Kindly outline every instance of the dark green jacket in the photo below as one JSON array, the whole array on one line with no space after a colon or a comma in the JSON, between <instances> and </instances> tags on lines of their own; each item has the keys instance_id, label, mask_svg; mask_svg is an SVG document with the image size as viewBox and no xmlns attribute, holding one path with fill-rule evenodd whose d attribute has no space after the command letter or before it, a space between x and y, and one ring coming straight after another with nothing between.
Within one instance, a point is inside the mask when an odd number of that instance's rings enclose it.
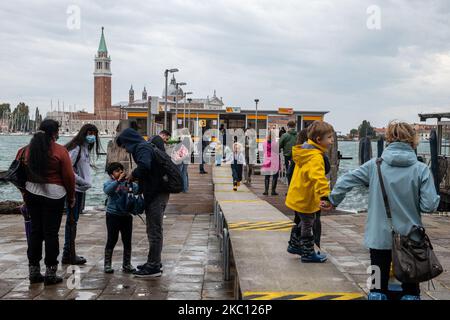
<instances>
[{"instance_id":1,"label":"dark green jacket","mask_svg":"<svg viewBox=\"0 0 450 320\"><path fill-rule=\"evenodd\" d=\"M279 142L280 152L282 148L283 150L283 155L287 157L291 157L292 155L292 148L295 144L297 139L297 131L294 129L289 129L286 133L282 135Z\"/></svg>"}]
</instances>

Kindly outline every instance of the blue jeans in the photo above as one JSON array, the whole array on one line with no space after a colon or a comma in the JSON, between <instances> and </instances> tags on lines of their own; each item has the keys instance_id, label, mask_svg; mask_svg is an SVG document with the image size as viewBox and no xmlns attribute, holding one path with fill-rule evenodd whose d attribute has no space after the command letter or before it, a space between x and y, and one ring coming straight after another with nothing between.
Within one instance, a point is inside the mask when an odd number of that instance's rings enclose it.
<instances>
[{"instance_id":1,"label":"blue jeans","mask_svg":"<svg viewBox=\"0 0 450 320\"><path fill-rule=\"evenodd\" d=\"M179 165L178 166L179 170L180 170L183 181L183 192L188 192L189 186L188 168L188 164L187 163L183 163Z\"/></svg>"},{"instance_id":2,"label":"blue jeans","mask_svg":"<svg viewBox=\"0 0 450 320\"><path fill-rule=\"evenodd\" d=\"M66 211L66 215L65 234L65 241L64 245L63 252L64 255L68 255L70 251L70 243L71 235L69 219L69 210L67 207ZM73 211L74 215L75 225L76 227L78 222L80 213L82 209L84 193L80 192L76 192L75 199L75 205ZM76 237L76 234L73 236Z\"/></svg>"},{"instance_id":3,"label":"blue jeans","mask_svg":"<svg viewBox=\"0 0 450 320\"><path fill-rule=\"evenodd\" d=\"M216 154L215 159L216 165L221 165L222 161L222 155L220 154Z\"/></svg>"},{"instance_id":4,"label":"blue jeans","mask_svg":"<svg viewBox=\"0 0 450 320\"><path fill-rule=\"evenodd\" d=\"M235 159L234 161L231 165L233 180L233 182L241 182L242 180L242 178L243 164L238 164L238 163Z\"/></svg>"}]
</instances>

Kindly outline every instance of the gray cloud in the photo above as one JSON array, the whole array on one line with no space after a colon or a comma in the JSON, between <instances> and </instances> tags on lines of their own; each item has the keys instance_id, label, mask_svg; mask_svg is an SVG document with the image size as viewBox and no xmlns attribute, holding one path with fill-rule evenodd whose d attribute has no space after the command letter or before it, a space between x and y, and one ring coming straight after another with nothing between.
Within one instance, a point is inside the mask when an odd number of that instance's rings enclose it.
<instances>
[{"instance_id":1,"label":"gray cloud","mask_svg":"<svg viewBox=\"0 0 450 320\"><path fill-rule=\"evenodd\" d=\"M255 97L260 98L262 109L289 106L304 110L330 110L327 118L338 130L346 132L366 118L378 126L383 126L393 117L415 122L419 111L449 111L450 57L450 4L447 0L419 1L320 0L316 1L220 0L119 1L55 0L28 1L20 0L0 4L0 95L0 100L16 104L21 101L47 110L51 99L64 100L66 105L75 105L92 110L93 98L93 58L97 49L101 26L105 26L106 41L112 60L113 84L113 102L126 100L129 86L132 82L138 95L144 84L151 95L160 95L164 86L163 70L168 67L179 67L178 79L188 83L188 89L198 97L210 96L215 88L227 104L251 108ZM366 29L367 7L373 3L381 7L382 29L377 31ZM81 30L69 30L66 25L67 7L74 4L81 8Z\"/></svg>"}]
</instances>

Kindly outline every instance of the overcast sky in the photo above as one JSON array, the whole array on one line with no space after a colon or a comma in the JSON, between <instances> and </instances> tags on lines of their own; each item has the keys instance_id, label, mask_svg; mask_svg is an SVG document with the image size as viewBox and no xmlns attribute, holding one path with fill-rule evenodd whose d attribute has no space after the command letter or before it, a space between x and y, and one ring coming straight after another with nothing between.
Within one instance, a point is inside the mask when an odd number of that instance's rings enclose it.
<instances>
[{"instance_id":1,"label":"overcast sky","mask_svg":"<svg viewBox=\"0 0 450 320\"><path fill-rule=\"evenodd\" d=\"M330 110L326 118L338 131L347 132L365 119L382 128L391 118L418 122L417 113L424 112L450 111L450 0L398 0L386 1L347 0L291 1L245 0L85 1L16 0L0 2L0 102L9 102L14 106L21 101L47 111L52 98L55 106L57 99L71 105L93 111L93 81L94 59L99 43L101 27L105 26L105 38L112 61L112 103L128 99L128 89L132 83L138 98L145 84L150 95L161 95L164 87L164 68L180 68L177 79L188 83L187 90L193 91L196 98L212 96L214 88L227 106L254 107L254 99L259 97L261 109L292 107L298 110ZM73 28L73 15L66 12L71 4L80 8L80 28ZM372 20L378 17L366 11L372 5L379 6L381 20ZM382 29L374 29L378 22Z\"/></svg>"}]
</instances>

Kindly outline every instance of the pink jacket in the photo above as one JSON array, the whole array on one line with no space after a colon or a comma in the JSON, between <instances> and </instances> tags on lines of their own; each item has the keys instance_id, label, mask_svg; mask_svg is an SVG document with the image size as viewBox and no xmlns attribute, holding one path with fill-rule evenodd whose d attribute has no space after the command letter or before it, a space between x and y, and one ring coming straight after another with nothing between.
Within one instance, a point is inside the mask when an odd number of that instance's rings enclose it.
<instances>
[{"instance_id":1,"label":"pink jacket","mask_svg":"<svg viewBox=\"0 0 450 320\"><path fill-rule=\"evenodd\" d=\"M266 140L263 144L264 156L264 160L262 165L261 172L264 175L272 175L277 173L280 169L280 161L278 143L275 141L273 141L269 144ZM271 151L274 150L274 152Z\"/></svg>"}]
</instances>

